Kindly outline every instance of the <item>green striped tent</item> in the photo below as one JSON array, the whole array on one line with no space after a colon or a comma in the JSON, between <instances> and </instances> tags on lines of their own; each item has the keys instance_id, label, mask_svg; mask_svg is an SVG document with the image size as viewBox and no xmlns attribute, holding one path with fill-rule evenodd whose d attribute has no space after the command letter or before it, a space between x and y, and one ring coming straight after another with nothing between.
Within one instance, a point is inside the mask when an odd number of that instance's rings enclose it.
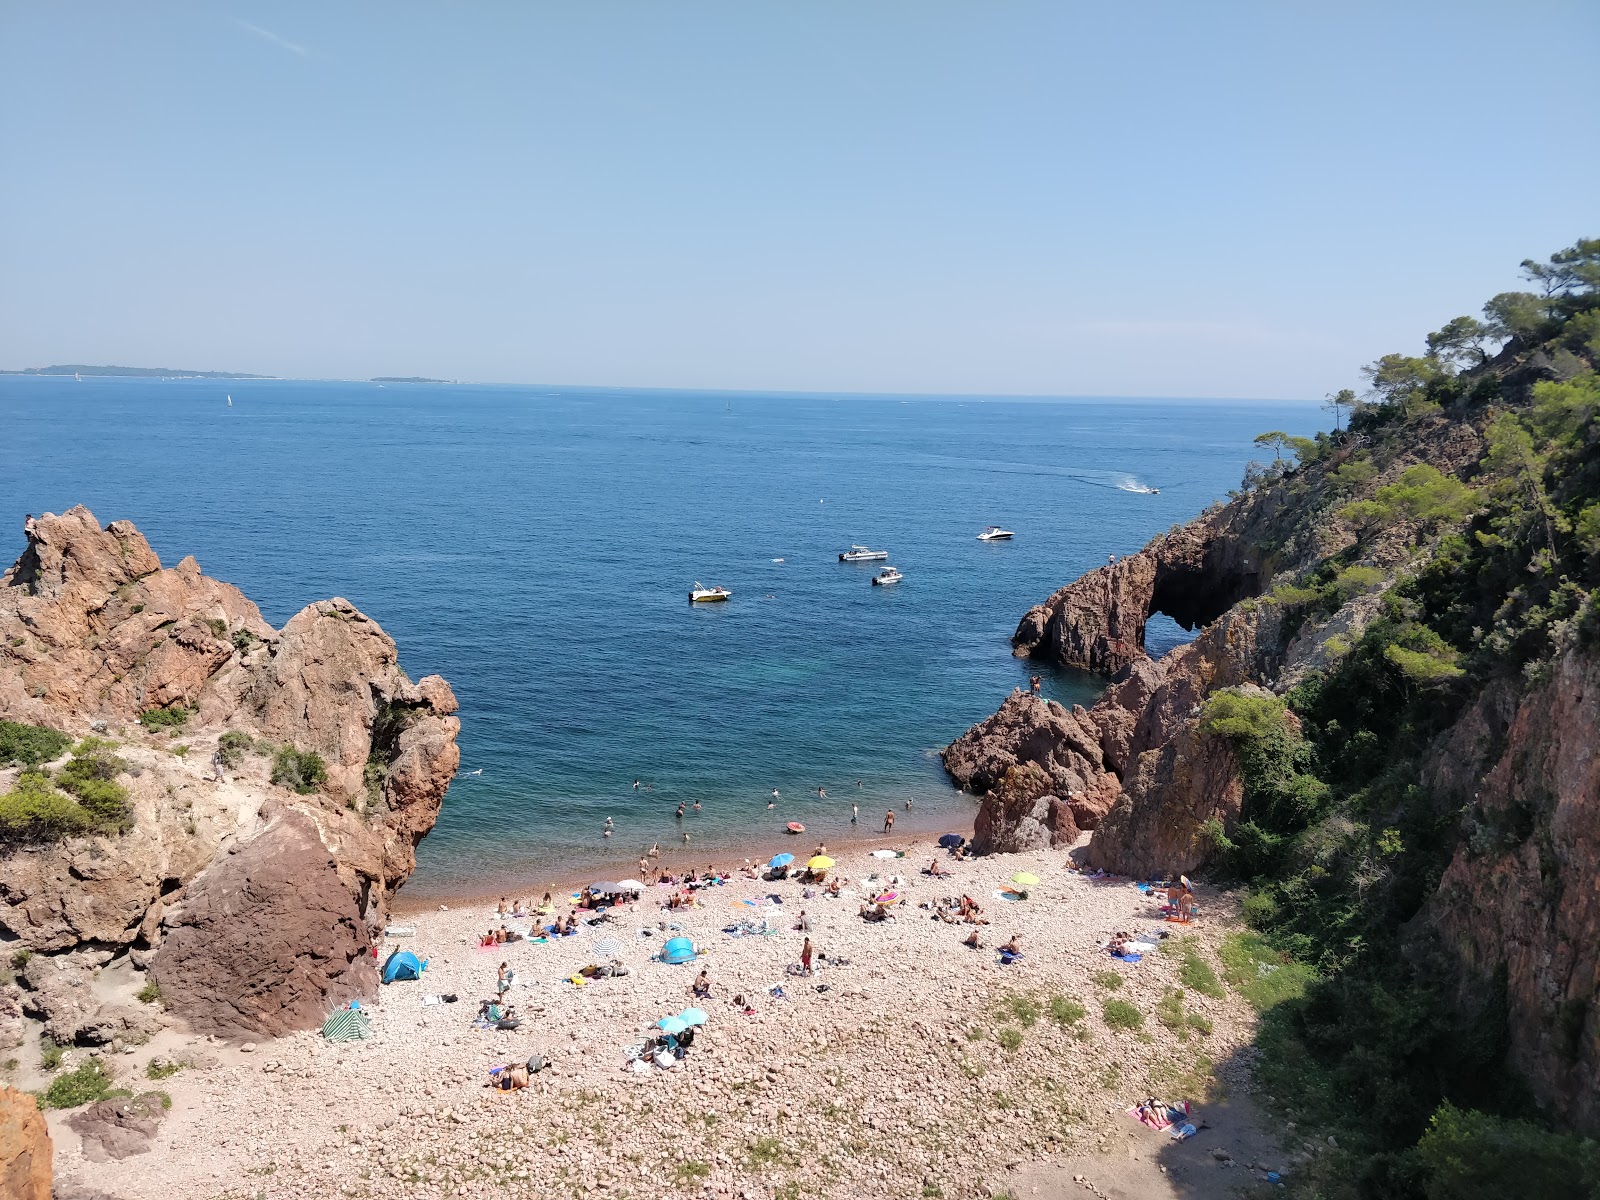
<instances>
[{"instance_id":1,"label":"green striped tent","mask_svg":"<svg viewBox=\"0 0 1600 1200\"><path fill-rule=\"evenodd\" d=\"M340 1008L329 1015L322 1028L322 1035L327 1041L341 1042L367 1039L370 1035L370 1022L365 1013L355 1010Z\"/></svg>"}]
</instances>

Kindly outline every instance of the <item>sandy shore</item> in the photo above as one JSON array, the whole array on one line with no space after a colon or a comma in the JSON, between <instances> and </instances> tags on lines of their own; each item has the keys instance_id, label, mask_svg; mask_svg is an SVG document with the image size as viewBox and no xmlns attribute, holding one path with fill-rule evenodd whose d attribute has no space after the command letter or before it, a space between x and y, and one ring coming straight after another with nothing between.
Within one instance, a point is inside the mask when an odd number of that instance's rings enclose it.
<instances>
[{"instance_id":1,"label":"sandy shore","mask_svg":"<svg viewBox=\"0 0 1600 1200\"><path fill-rule=\"evenodd\" d=\"M114 1062L136 1088L152 1053L215 1059L217 1066L186 1069L162 1083L174 1101L153 1153L106 1164L85 1162L76 1136L54 1115L58 1174L130 1200L208 1197L601 1195L614 1196L886 1197L990 1195L1015 1167L1048 1172L1052 1161L1144 1162L1153 1180L1166 1179L1174 1145L1121 1113L1145 1094L1197 1100L1218 1081L1238 1092L1254 1018L1236 997L1185 996L1186 1009L1212 1025L1211 1033L1175 1032L1156 1021L1156 1004L1177 981L1179 955L1154 952L1137 965L1115 962L1094 944L1106 932L1164 927L1152 900L1125 881L1091 881L1068 869L1060 850L955 863L946 882L918 874L935 850L924 842L905 859L877 860L858 847L831 846L853 898L804 898L800 884L741 882L701 892L699 907L672 915L658 909L665 891L653 889L612 923L560 941L479 950L475 936L491 923L492 904L411 913L418 934L399 943L431 960L421 982L387 986L372 1007L372 1039L332 1045L310 1032L251 1047L186 1044L171 1034ZM639 1077L625 1070L624 1049L658 1018L687 1006L696 966L670 966L651 959L665 936L692 937L714 986L709 1023L680 1067ZM1018 933L1027 957L1014 967L960 943L970 927L941 924L917 905L964 892L978 898L994 923L982 929L986 948ZM518 1032L477 1032L469 1023L504 960L522 977L510 997L528 1020ZM504 1096L483 1088L489 1067L537 1053L553 1061L528 1090ZM631 974L575 987L564 978L596 958L600 939L616 938ZM898 920L870 925L856 915L862 889L882 887L900 873ZM1232 919L1227 899L1202 894L1207 921L1188 929L1207 958ZM807 979L790 976L804 935L790 928L805 909L818 955L844 959ZM1215 1129L1178 1149L1200 1174L1217 1172ZM1144 1015L1143 1029L1114 1030L1101 1013L1106 997L1130 1002ZM1026 902L998 900L995 893L1020 869L1042 877ZM779 933L733 938L722 927L766 916ZM1066 1024L1051 1019L1050 1001L1078 1000L1087 1014ZM454 992L459 1004L424 1008L423 995ZM729 1001L742 992L758 1011L745 1017ZM1095 980L1110 971L1124 982L1113 991Z\"/></svg>"}]
</instances>

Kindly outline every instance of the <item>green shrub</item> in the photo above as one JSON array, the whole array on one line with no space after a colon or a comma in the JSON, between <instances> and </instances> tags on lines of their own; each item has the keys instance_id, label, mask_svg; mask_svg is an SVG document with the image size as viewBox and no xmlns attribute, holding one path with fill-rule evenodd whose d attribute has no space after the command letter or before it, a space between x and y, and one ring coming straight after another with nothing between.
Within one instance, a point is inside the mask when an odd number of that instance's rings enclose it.
<instances>
[{"instance_id":1,"label":"green shrub","mask_svg":"<svg viewBox=\"0 0 1600 1200\"><path fill-rule=\"evenodd\" d=\"M1589 1196L1600 1192L1600 1143L1577 1136L1550 1132L1526 1121L1502 1119L1479 1112L1461 1110L1446 1102L1435 1112L1415 1151L1427 1172L1426 1193L1430 1200L1502 1200L1506 1197Z\"/></svg>"},{"instance_id":2,"label":"green shrub","mask_svg":"<svg viewBox=\"0 0 1600 1200\"><path fill-rule=\"evenodd\" d=\"M1121 988L1124 982L1122 976L1113 970L1104 970L1090 975L1093 982L1108 990L1115 990Z\"/></svg>"},{"instance_id":3,"label":"green shrub","mask_svg":"<svg viewBox=\"0 0 1600 1200\"><path fill-rule=\"evenodd\" d=\"M1082 1021L1086 1014L1085 1006L1076 1000L1065 996L1057 995L1051 997L1048 1003L1048 1012L1051 1019L1064 1028L1072 1026Z\"/></svg>"},{"instance_id":4,"label":"green shrub","mask_svg":"<svg viewBox=\"0 0 1600 1200\"><path fill-rule=\"evenodd\" d=\"M222 734L218 743L218 751L225 765L231 767L237 766L245 752L254 748L254 739L245 731L231 730Z\"/></svg>"},{"instance_id":5,"label":"green shrub","mask_svg":"<svg viewBox=\"0 0 1600 1200\"><path fill-rule=\"evenodd\" d=\"M1198 940L1191 934L1179 940L1176 950L1182 956L1179 971L1180 981L1188 988L1214 998L1222 998L1225 994L1224 988L1200 948Z\"/></svg>"},{"instance_id":6,"label":"green shrub","mask_svg":"<svg viewBox=\"0 0 1600 1200\"><path fill-rule=\"evenodd\" d=\"M0 767L15 765L34 767L59 757L71 744L71 738L53 729L0 720Z\"/></svg>"},{"instance_id":7,"label":"green shrub","mask_svg":"<svg viewBox=\"0 0 1600 1200\"><path fill-rule=\"evenodd\" d=\"M1188 1041L1188 1028L1185 1018L1183 990L1167 988L1155 1007L1155 1014L1158 1022L1177 1035L1180 1041Z\"/></svg>"},{"instance_id":8,"label":"green shrub","mask_svg":"<svg viewBox=\"0 0 1600 1200\"><path fill-rule=\"evenodd\" d=\"M168 1060L159 1065L153 1059L147 1066L146 1077L152 1080L160 1080L168 1078L182 1070L184 1065L182 1062Z\"/></svg>"},{"instance_id":9,"label":"green shrub","mask_svg":"<svg viewBox=\"0 0 1600 1200\"><path fill-rule=\"evenodd\" d=\"M1135 1006L1122 1000L1110 999L1103 1002L1102 1013L1105 1023L1113 1029L1131 1030L1141 1028L1145 1022L1143 1016Z\"/></svg>"},{"instance_id":10,"label":"green shrub","mask_svg":"<svg viewBox=\"0 0 1600 1200\"><path fill-rule=\"evenodd\" d=\"M74 1070L56 1077L39 1096L43 1107L60 1109L77 1107L103 1099L112 1093L113 1078L99 1060L89 1059Z\"/></svg>"},{"instance_id":11,"label":"green shrub","mask_svg":"<svg viewBox=\"0 0 1600 1200\"><path fill-rule=\"evenodd\" d=\"M996 1040L1006 1052L1014 1053L1023 1043L1023 1035L1021 1031L1011 1026L1004 1026L997 1033Z\"/></svg>"},{"instance_id":12,"label":"green shrub","mask_svg":"<svg viewBox=\"0 0 1600 1200\"><path fill-rule=\"evenodd\" d=\"M59 1067L64 1056L66 1048L45 1035L41 1040L41 1064L43 1069L47 1071L54 1071Z\"/></svg>"},{"instance_id":13,"label":"green shrub","mask_svg":"<svg viewBox=\"0 0 1600 1200\"><path fill-rule=\"evenodd\" d=\"M151 1004L160 1002L161 992L158 982L152 977L147 977L146 981L135 997L142 1003Z\"/></svg>"},{"instance_id":14,"label":"green shrub","mask_svg":"<svg viewBox=\"0 0 1600 1200\"><path fill-rule=\"evenodd\" d=\"M10 959L10 963L13 969L19 971L23 970L31 960L34 954L32 949L24 947L12 952Z\"/></svg>"},{"instance_id":15,"label":"green shrub","mask_svg":"<svg viewBox=\"0 0 1600 1200\"><path fill-rule=\"evenodd\" d=\"M14 842L33 842L50 841L87 832L93 823L89 813L78 803L55 789L48 776L35 772L23 772L13 790L0 797L0 840Z\"/></svg>"},{"instance_id":16,"label":"green shrub","mask_svg":"<svg viewBox=\"0 0 1600 1200\"><path fill-rule=\"evenodd\" d=\"M271 782L288 787L300 794L310 794L318 790L327 779L326 764L320 755L311 751L300 751L291 746L284 746L279 748L273 756Z\"/></svg>"},{"instance_id":17,"label":"green shrub","mask_svg":"<svg viewBox=\"0 0 1600 1200\"><path fill-rule=\"evenodd\" d=\"M1016 1020L1024 1029L1030 1028L1036 1023L1040 1013L1039 1005L1031 998L1020 993L1013 992L1006 995L1002 1001L1003 1013Z\"/></svg>"},{"instance_id":18,"label":"green shrub","mask_svg":"<svg viewBox=\"0 0 1600 1200\"><path fill-rule=\"evenodd\" d=\"M234 630L231 635L231 641L236 651L242 654L247 653L259 640L256 635L246 629L240 628Z\"/></svg>"},{"instance_id":19,"label":"green shrub","mask_svg":"<svg viewBox=\"0 0 1600 1200\"><path fill-rule=\"evenodd\" d=\"M181 704L175 704L167 707L151 708L139 714L138 720L148 730L154 732L175 730L184 726L193 711Z\"/></svg>"},{"instance_id":20,"label":"green shrub","mask_svg":"<svg viewBox=\"0 0 1600 1200\"><path fill-rule=\"evenodd\" d=\"M1186 1022L1189 1027L1204 1036L1209 1036L1214 1030L1213 1022L1201 1014L1190 1012L1185 1017Z\"/></svg>"},{"instance_id":21,"label":"green shrub","mask_svg":"<svg viewBox=\"0 0 1600 1200\"><path fill-rule=\"evenodd\" d=\"M127 790L115 781L115 777L128 768L128 763L112 753L116 743L93 737L85 737L75 747L73 755L57 774L57 785L75 797L97 827L118 830L125 827L129 812Z\"/></svg>"}]
</instances>

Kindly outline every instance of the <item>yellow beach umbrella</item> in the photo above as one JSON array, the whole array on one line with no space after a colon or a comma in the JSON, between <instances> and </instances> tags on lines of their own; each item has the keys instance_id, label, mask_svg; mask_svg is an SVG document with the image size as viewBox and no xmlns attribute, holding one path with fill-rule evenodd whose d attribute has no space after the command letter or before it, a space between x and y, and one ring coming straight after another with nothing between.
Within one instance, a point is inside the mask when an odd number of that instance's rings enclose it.
<instances>
[{"instance_id":1,"label":"yellow beach umbrella","mask_svg":"<svg viewBox=\"0 0 1600 1200\"><path fill-rule=\"evenodd\" d=\"M1040 883L1040 878L1028 872L1018 872L1011 877L1011 882L1024 887L1029 887L1034 886Z\"/></svg>"},{"instance_id":2,"label":"yellow beach umbrella","mask_svg":"<svg viewBox=\"0 0 1600 1200\"><path fill-rule=\"evenodd\" d=\"M825 855L817 855L808 860L807 864L808 868L815 870L822 870L830 868L835 865L834 859Z\"/></svg>"}]
</instances>

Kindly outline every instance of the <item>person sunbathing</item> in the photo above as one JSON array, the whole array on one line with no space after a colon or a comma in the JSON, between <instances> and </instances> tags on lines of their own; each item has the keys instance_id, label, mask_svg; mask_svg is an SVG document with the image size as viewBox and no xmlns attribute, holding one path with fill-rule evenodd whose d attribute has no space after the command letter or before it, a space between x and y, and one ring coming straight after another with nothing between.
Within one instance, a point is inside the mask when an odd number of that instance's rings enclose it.
<instances>
[{"instance_id":1,"label":"person sunbathing","mask_svg":"<svg viewBox=\"0 0 1600 1200\"><path fill-rule=\"evenodd\" d=\"M711 997L711 988L707 969L702 969L692 984L691 993L694 997L703 999Z\"/></svg>"},{"instance_id":2,"label":"person sunbathing","mask_svg":"<svg viewBox=\"0 0 1600 1200\"><path fill-rule=\"evenodd\" d=\"M998 948L1002 954L1013 956L1018 956L1022 953L1019 942L1019 935L1014 933L1008 941Z\"/></svg>"},{"instance_id":3,"label":"person sunbathing","mask_svg":"<svg viewBox=\"0 0 1600 1200\"><path fill-rule=\"evenodd\" d=\"M982 949L979 930L974 928L964 940L963 943L967 947L975 949Z\"/></svg>"},{"instance_id":4,"label":"person sunbathing","mask_svg":"<svg viewBox=\"0 0 1600 1200\"><path fill-rule=\"evenodd\" d=\"M836 877L829 882L825 890L830 897L837 898L841 895L842 885L841 879Z\"/></svg>"},{"instance_id":5,"label":"person sunbathing","mask_svg":"<svg viewBox=\"0 0 1600 1200\"><path fill-rule=\"evenodd\" d=\"M946 877L949 873L943 869L936 857L931 861L929 866L925 872L929 875L938 878Z\"/></svg>"},{"instance_id":6,"label":"person sunbathing","mask_svg":"<svg viewBox=\"0 0 1600 1200\"><path fill-rule=\"evenodd\" d=\"M548 912L553 909L553 902L551 893L548 890L543 896L541 903L541 911Z\"/></svg>"},{"instance_id":7,"label":"person sunbathing","mask_svg":"<svg viewBox=\"0 0 1600 1200\"><path fill-rule=\"evenodd\" d=\"M508 915L508 904L506 898L501 897L496 908L496 914L502 916Z\"/></svg>"}]
</instances>

